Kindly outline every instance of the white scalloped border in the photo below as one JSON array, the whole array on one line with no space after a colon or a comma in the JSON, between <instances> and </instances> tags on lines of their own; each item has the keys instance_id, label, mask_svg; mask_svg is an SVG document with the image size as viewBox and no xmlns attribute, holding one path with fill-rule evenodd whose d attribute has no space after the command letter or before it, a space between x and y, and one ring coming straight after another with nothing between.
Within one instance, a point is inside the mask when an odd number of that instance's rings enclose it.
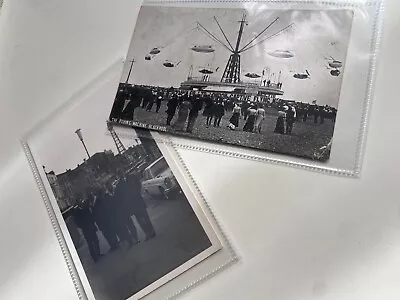
<instances>
[{"instance_id":1,"label":"white scalloped border","mask_svg":"<svg viewBox=\"0 0 400 300\"><path fill-rule=\"evenodd\" d=\"M73 284L78 296L78 300L84 300L88 299L84 290L83 285L81 281L75 265L61 229L59 224L53 207L50 201L50 199L40 174L29 146L26 140L21 140L22 147L27 158L32 172L40 193L42 198L50 220L51 224L56 235L57 240L61 249L62 254L65 261L72 280Z\"/></svg>"}]
</instances>

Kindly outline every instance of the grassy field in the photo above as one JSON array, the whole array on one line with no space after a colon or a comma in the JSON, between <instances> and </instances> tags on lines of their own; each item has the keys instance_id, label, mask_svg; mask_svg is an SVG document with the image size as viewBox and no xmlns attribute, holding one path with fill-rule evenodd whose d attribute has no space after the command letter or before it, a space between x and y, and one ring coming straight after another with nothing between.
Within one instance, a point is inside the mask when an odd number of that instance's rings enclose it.
<instances>
[{"instance_id":1,"label":"grassy field","mask_svg":"<svg viewBox=\"0 0 400 300\"><path fill-rule=\"evenodd\" d=\"M167 127L167 132L173 133L182 136L189 136L216 142L221 143L225 143L291 155L314 159L314 153L321 147L327 145L333 135L334 127L334 123L330 120L325 120L325 124L314 124L311 116L306 123L301 122L295 122L291 135L283 135L274 133L275 125L277 117L277 111L270 108L268 111L262 127L262 133L251 133L242 131L245 122L242 118L239 124L239 128L233 131L227 127L232 113L227 113L222 119L220 127L206 126L206 118L200 114L197 120L192 134L184 132L177 132L171 127ZM159 112L155 113L155 104L152 112L148 112L140 108L135 109L134 121L162 126L166 126L166 102L164 102ZM177 117L177 112L171 123L173 125Z\"/></svg>"}]
</instances>

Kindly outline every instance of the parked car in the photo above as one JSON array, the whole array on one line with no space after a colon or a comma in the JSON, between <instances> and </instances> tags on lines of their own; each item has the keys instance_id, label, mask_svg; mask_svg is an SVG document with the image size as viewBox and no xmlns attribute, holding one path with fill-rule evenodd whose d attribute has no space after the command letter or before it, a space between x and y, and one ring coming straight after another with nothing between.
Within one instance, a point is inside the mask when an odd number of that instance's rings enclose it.
<instances>
[{"instance_id":1,"label":"parked car","mask_svg":"<svg viewBox=\"0 0 400 300\"><path fill-rule=\"evenodd\" d=\"M179 185L167 163L164 157L161 157L155 161L145 168L143 172L142 185L142 193L144 197L148 196L157 197L163 197L168 199L170 194L178 190L179 190Z\"/></svg>"}]
</instances>

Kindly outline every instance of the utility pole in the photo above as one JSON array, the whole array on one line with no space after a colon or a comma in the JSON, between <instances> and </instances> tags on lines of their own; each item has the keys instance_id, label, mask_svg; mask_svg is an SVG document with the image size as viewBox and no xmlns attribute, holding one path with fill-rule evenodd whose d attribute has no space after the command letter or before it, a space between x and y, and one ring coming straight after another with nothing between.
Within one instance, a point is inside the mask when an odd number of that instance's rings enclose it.
<instances>
[{"instance_id":1,"label":"utility pole","mask_svg":"<svg viewBox=\"0 0 400 300\"><path fill-rule=\"evenodd\" d=\"M125 83L127 84L130 78L131 73L133 65L133 63L136 61L133 59L129 62L131 63L128 75Z\"/></svg>"},{"instance_id":2,"label":"utility pole","mask_svg":"<svg viewBox=\"0 0 400 300\"><path fill-rule=\"evenodd\" d=\"M90 157L90 155L84 142L83 136L80 128L75 131L75 132L77 135L80 141L81 141L84 148L89 159Z\"/></svg>"}]
</instances>

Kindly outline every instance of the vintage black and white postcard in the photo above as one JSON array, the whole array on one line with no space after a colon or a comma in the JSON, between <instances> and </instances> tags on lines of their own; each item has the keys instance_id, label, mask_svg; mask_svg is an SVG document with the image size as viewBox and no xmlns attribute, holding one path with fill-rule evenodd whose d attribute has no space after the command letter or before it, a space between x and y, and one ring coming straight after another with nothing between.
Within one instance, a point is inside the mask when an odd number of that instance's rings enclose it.
<instances>
[{"instance_id":1,"label":"vintage black and white postcard","mask_svg":"<svg viewBox=\"0 0 400 300\"><path fill-rule=\"evenodd\" d=\"M70 253L71 259L66 258L70 270L76 269L76 274L71 271L77 290L82 286L89 299L103 300L148 299L164 298L183 290L213 271L227 261L228 256L219 256L224 250L222 240L202 202L189 184L189 180L178 166L177 160L165 144L157 144L148 130L141 130L141 134L132 133L133 138L125 139L119 136L111 124L106 122L108 106L104 100L102 105L95 105L104 92L104 88L82 103L76 104L27 141L26 148L38 182L43 181L42 195L49 194L48 212L52 217L50 206L55 210L54 224L65 253ZM188 275L196 266L203 266L202 270ZM185 276L181 284L178 279Z\"/></svg>"},{"instance_id":2,"label":"vintage black and white postcard","mask_svg":"<svg viewBox=\"0 0 400 300\"><path fill-rule=\"evenodd\" d=\"M273 10L260 6L255 9L182 7L149 5L141 8L116 96L110 100L111 113L109 119L115 123L161 131L199 139L242 146L324 161L328 159L334 130L354 11L345 9L295 10Z\"/></svg>"}]
</instances>

